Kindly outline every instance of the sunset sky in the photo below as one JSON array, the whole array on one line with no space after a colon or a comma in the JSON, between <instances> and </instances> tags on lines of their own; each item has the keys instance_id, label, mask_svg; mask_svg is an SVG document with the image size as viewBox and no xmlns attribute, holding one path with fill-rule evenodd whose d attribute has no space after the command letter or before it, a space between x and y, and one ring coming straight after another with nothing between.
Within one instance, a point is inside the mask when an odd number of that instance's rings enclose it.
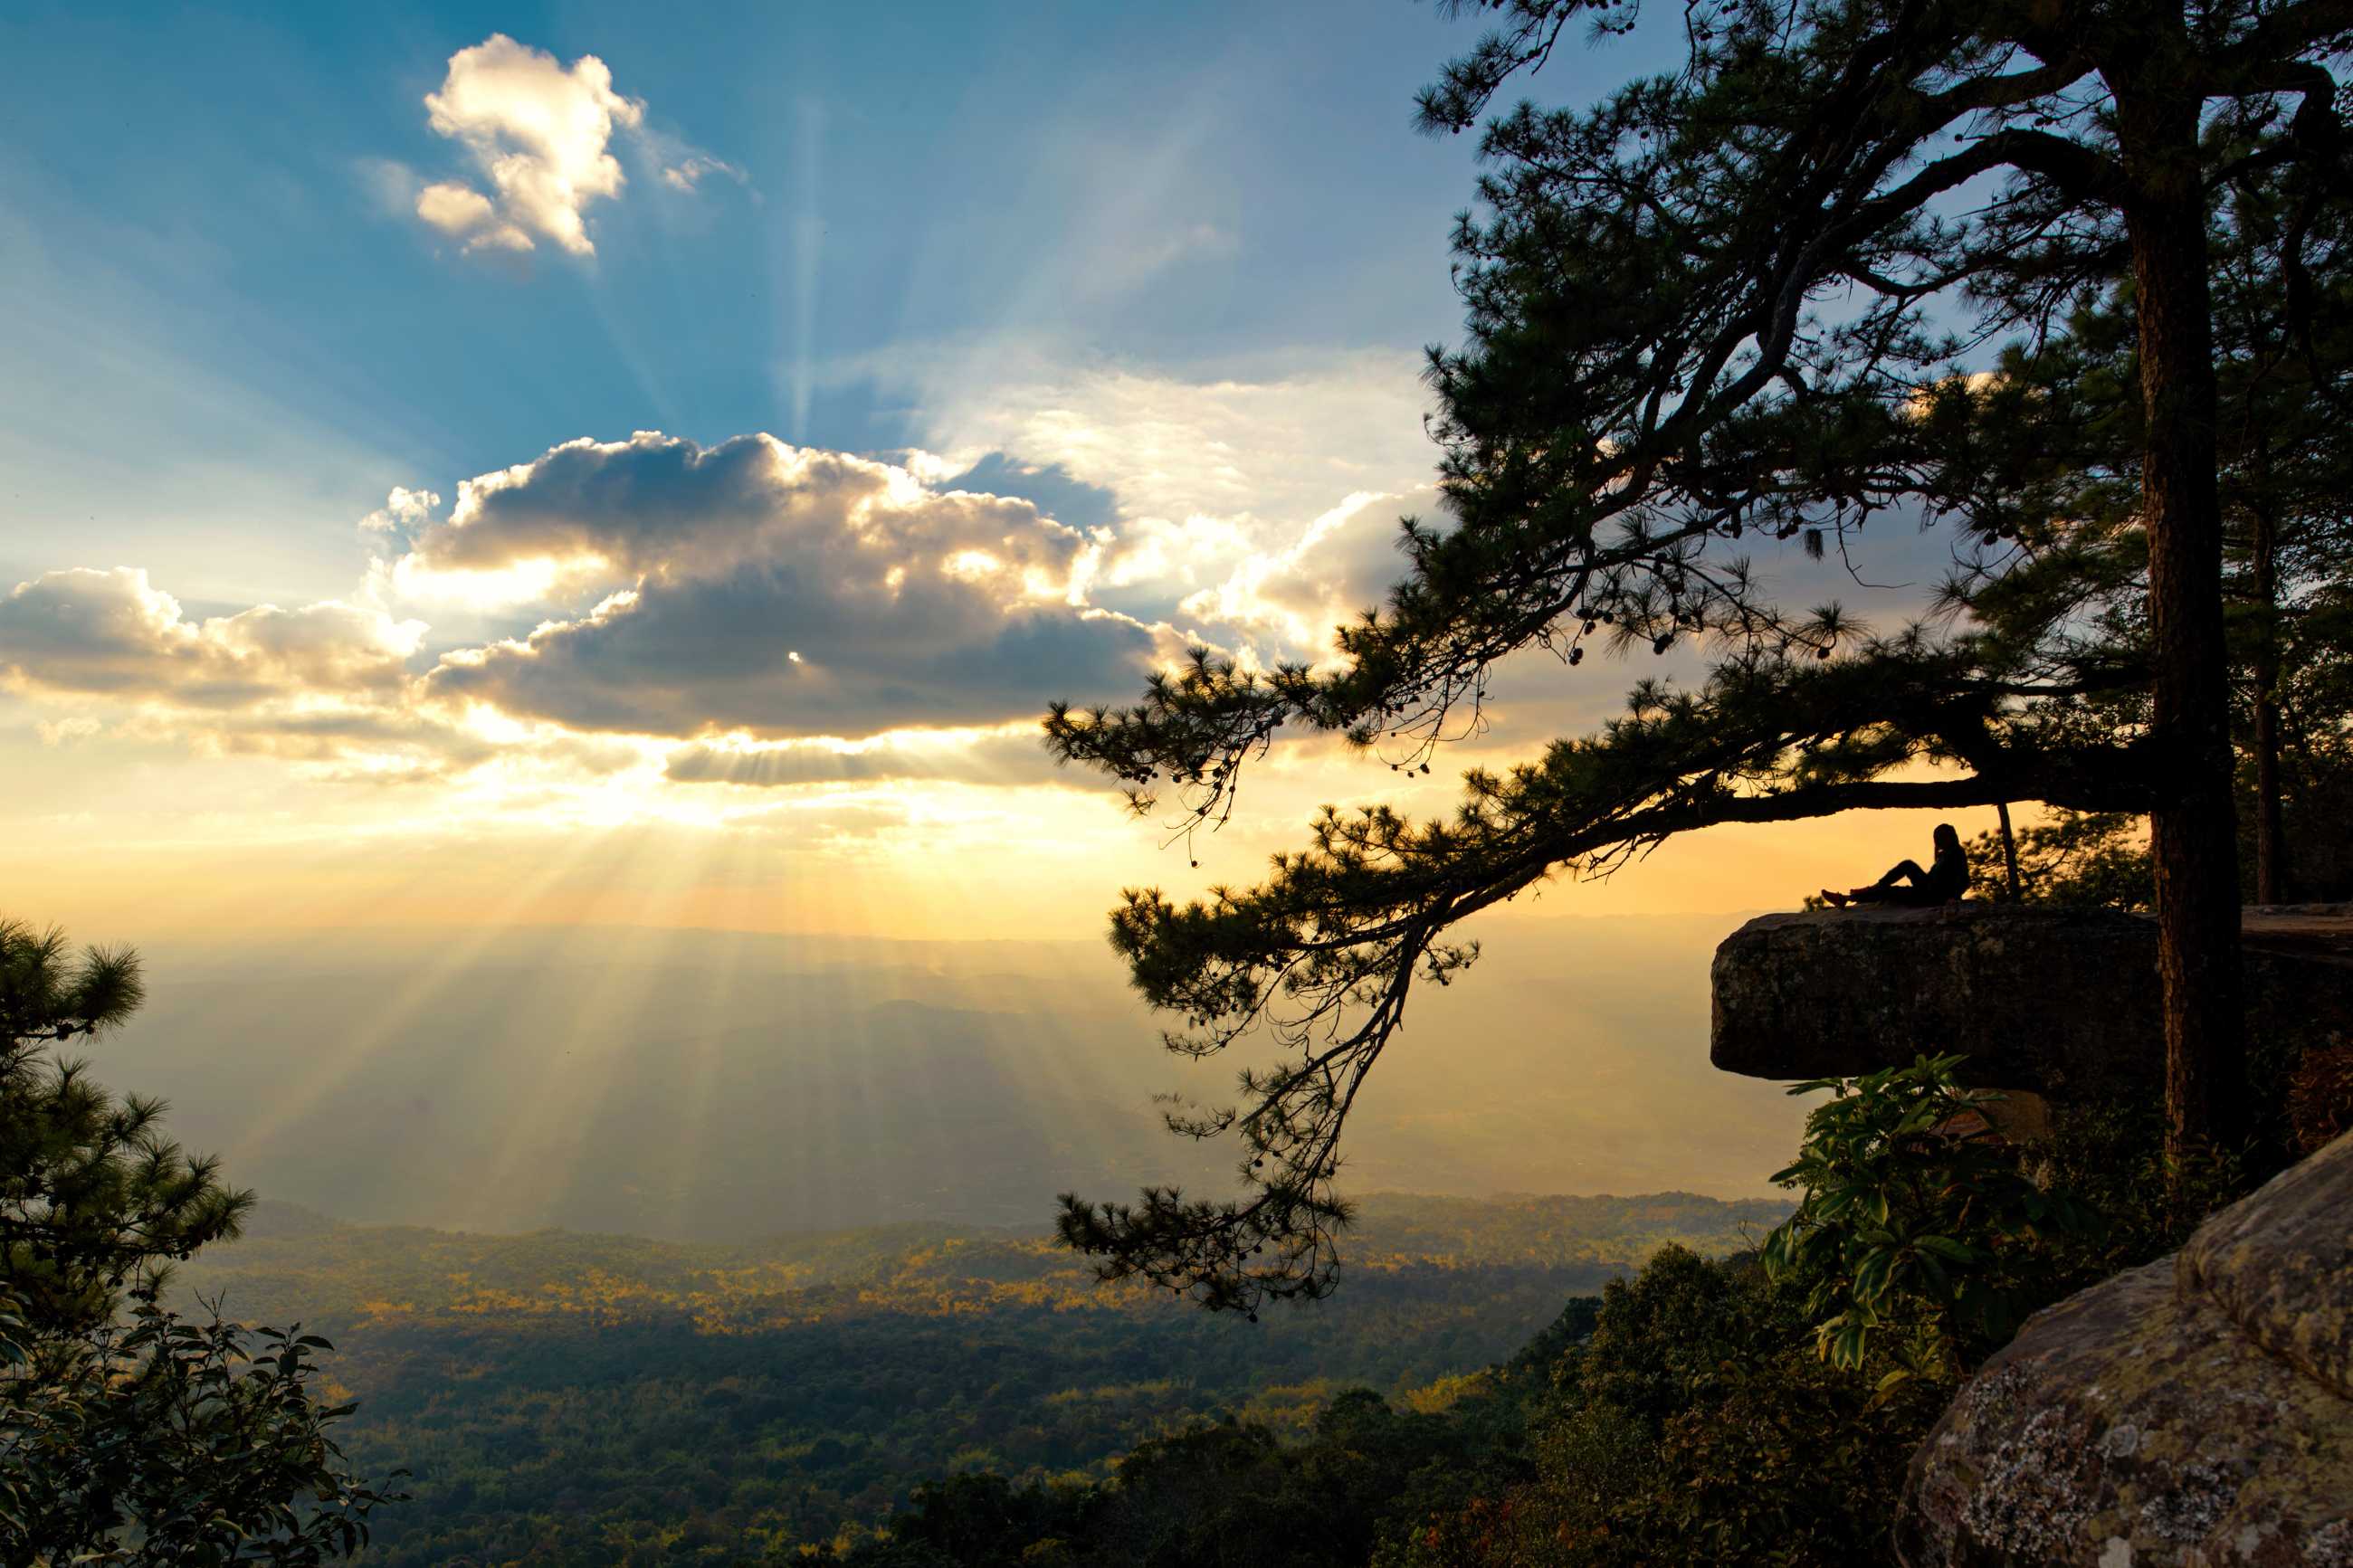
<instances>
[{"instance_id":1,"label":"sunset sky","mask_svg":"<svg viewBox=\"0 0 2353 1568\"><path fill-rule=\"evenodd\" d=\"M1121 884L1246 881L1324 799L1449 805L1449 768L1413 782L1317 739L1283 745L1248 784L1235 821L1188 856L1091 777L1056 772L1035 738L1048 700L1118 700L1194 641L1263 659L1325 657L1330 626L1381 596L1398 517L1433 510L1420 351L1460 335L1445 238L1475 179L1474 147L1413 133L1410 95L1471 34L1415 5L1118 8L718 6L513 5L250 8L108 19L38 4L0 16L0 80L13 107L0 174L0 879L8 912L130 941L322 927L627 924L905 936L1092 937ZM1764 909L1925 849L1927 824L1888 815L1674 844L1607 887L1555 887L1539 910L1580 914ZM1502 762L1609 713L1649 659L1507 670L1486 735L1449 760ZM1895 526L1863 576L1772 563L1793 598L1841 597L1890 624L1932 581L1943 542ZM1636 72L1657 50L1641 37L1556 61L1535 87L1571 99Z\"/></svg>"}]
</instances>

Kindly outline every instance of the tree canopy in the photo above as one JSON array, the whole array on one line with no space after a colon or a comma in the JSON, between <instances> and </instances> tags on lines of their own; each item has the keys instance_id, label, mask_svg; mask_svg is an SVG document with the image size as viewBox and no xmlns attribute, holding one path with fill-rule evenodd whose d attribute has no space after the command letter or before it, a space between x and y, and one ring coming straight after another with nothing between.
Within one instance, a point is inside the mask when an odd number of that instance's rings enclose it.
<instances>
[{"instance_id":1,"label":"tree canopy","mask_svg":"<svg viewBox=\"0 0 2353 1568\"><path fill-rule=\"evenodd\" d=\"M1404 525L1404 576L1384 606L1338 631L1331 662L1264 668L1204 649L1127 709L1053 710L1046 731L1057 755L1124 778L1141 812L1168 790L1193 826L1223 822L1247 768L1287 729L1329 730L1415 768L1468 730L1501 660L1539 647L1565 661L1697 640L1714 666L1695 690L1641 682L1623 717L1505 773L1471 772L1454 817L1417 823L1387 807L1327 812L1261 884L1184 905L1133 889L1113 917L1113 940L1148 1000L1184 1017L1170 1045L1203 1056L1264 1030L1285 1048L1278 1065L1243 1075L1240 1106L1171 1118L1180 1132L1240 1135L1244 1196L1209 1203L1155 1188L1133 1205L1065 1199L1060 1231L1114 1276L1138 1272L1219 1308L1324 1292L1334 1279L1340 1130L1419 981L1447 982L1475 956L1459 922L1552 875L1600 876L1675 832L1873 807L2031 802L2152 817L2173 1125L2184 1140L2230 1132L2243 1087L2236 988L2237 870L2217 354L2252 364L2219 265L2242 261L2278 353L2268 384L2292 400L2342 383L2325 301L2342 287L2347 176L2337 80L2353 19L2342 0L1936 5L1878 0L1709 0L1684 7L1684 61L1575 109L1520 105L1485 123L1478 205L1454 235L1468 341L1430 355L1445 519ZM1960 565L1936 613L1886 637L1863 635L1836 605L1796 611L1766 593L1752 551L1780 542L1828 558L1894 518L1948 526ZM1498 26L1421 96L1424 129L1466 130L1514 75L1543 67L1572 25L1626 31L1638 7L1573 0L1484 0ZM2262 495L2306 460L2275 452Z\"/></svg>"}]
</instances>

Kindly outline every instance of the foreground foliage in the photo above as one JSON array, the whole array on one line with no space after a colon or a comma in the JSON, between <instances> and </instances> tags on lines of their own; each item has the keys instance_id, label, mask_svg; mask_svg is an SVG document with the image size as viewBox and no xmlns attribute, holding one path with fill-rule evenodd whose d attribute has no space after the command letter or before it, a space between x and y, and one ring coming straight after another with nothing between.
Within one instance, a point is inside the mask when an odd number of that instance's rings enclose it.
<instances>
[{"instance_id":1,"label":"foreground foliage","mask_svg":"<svg viewBox=\"0 0 2353 1568\"><path fill-rule=\"evenodd\" d=\"M243 1329L212 1313L189 1321L157 1303L173 1268L207 1244L234 1236L253 1198L221 1184L215 1162L188 1155L162 1133L160 1101L111 1096L58 1047L115 1028L143 999L136 956L117 950L70 953L61 934L0 920L0 1561L31 1563L311 1564L351 1555L367 1540L369 1512L391 1496L352 1473L329 1432L352 1408L318 1398L320 1339L293 1330Z\"/></svg>"},{"instance_id":2,"label":"foreground foliage","mask_svg":"<svg viewBox=\"0 0 2353 1568\"><path fill-rule=\"evenodd\" d=\"M0 1313L0 1539L36 1563L314 1564L354 1555L368 1539L368 1516L378 1504L401 1499L353 1475L330 1432L353 1407L321 1404L313 1352L332 1349L323 1339L294 1331L248 1330L217 1318L188 1321L141 1298L123 1321L92 1331L79 1355L60 1363L16 1313Z\"/></svg>"},{"instance_id":3,"label":"foreground foliage","mask_svg":"<svg viewBox=\"0 0 2353 1568\"><path fill-rule=\"evenodd\" d=\"M1852 1079L1819 1079L1794 1086L1792 1095L1828 1091L1832 1098L1810 1113L1799 1158L1773 1179L1804 1193L1797 1212L1767 1240L1761 1258L1769 1275L1809 1286L1806 1303L1820 1354L1838 1368L1860 1372L1875 1347L1895 1362L1877 1385L1883 1394L1912 1376L1944 1384L2014 1335L2026 1311L2051 1300L2047 1236L2092 1232L2094 1217L2063 1185L2037 1184L2011 1146L1995 1134L1986 1114L2000 1095L1964 1088L1953 1075L1964 1058L1945 1055Z\"/></svg>"}]
</instances>

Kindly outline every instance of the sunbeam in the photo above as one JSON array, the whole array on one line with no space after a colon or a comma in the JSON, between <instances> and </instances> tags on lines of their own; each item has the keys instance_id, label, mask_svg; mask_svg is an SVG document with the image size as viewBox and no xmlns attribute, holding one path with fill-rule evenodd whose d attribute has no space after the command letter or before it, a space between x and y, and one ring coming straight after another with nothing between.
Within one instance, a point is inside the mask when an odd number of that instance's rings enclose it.
<instances>
[{"instance_id":1,"label":"sunbeam","mask_svg":"<svg viewBox=\"0 0 2353 1568\"><path fill-rule=\"evenodd\" d=\"M307 1060L301 1079L279 1089L227 1152L230 1160L260 1156L287 1128L304 1118L374 1055L426 1018L435 1002L544 893L596 855L601 846L594 836L572 834L548 843L535 868L483 912L485 917L447 931L437 943L434 955L413 972L363 1020Z\"/></svg>"}]
</instances>

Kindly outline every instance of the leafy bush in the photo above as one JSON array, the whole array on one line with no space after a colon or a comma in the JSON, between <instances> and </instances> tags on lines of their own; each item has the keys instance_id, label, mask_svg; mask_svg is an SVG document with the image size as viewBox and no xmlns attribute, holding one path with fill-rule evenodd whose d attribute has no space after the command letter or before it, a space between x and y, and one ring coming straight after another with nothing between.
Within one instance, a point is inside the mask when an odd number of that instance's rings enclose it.
<instances>
[{"instance_id":1,"label":"leafy bush","mask_svg":"<svg viewBox=\"0 0 2353 1568\"><path fill-rule=\"evenodd\" d=\"M326 1429L350 1410L314 1400L312 1351L332 1348L317 1335L180 1319L142 1296L127 1318L98 1326L70 1358L37 1343L21 1314L0 1309L0 1532L10 1563L209 1564L265 1563L300 1568L351 1555L367 1541L367 1514L394 1497L349 1475Z\"/></svg>"},{"instance_id":2,"label":"leafy bush","mask_svg":"<svg viewBox=\"0 0 2353 1568\"><path fill-rule=\"evenodd\" d=\"M2353 1043L2338 1037L2307 1047L2300 1056L2288 1084L2284 1113L2299 1153L2310 1154L2353 1128Z\"/></svg>"},{"instance_id":3,"label":"leafy bush","mask_svg":"<svg viewBox=\"0 0 2353 1568\"><path fill-rule=\"evenodd\" d=\"M2066 1191L2100 1217L2094 1230L2049 1236L2042 1255L2048 1269L2043 1295L2051 1301L2178 1249L2208 1215L2247 1193L2286 1163L2258 1150L2222 1150L2201 1146L2179 1158L2168 1152L2163 1107L2154 1095L2144 1100L2114 1101L2092 1106L2052 1106L2051 1131L2027 1151L2028 1163L2040 1183Z\"/></svg>"},{"instance_id":4,"label":"leafy bush","mask_svg":"<svg viewBox=\"0 0 2353 1568\"><path fill-rule=\"evenodd\" d=\"M2087 1234L2097 1228L2094 1214L2060 1185L2041 1186L2024 1172L2018 1147L1994 1134L1982 1109L2000 1095L1962 1088L1953 1075L1961 1057L1926 1057L1857 1079L1824 1079L1796 1085L1792 1095L1829 1090L1832 1098L1810 1114L1798 1160L1773 1176L1778 1184L1804 1190L1798 1210L1767 1239L1762 1258L1770 1276L1804 1288L1820 1353L1840 1369L1860 1370L1877 1340L1894 1362L1879 1383L1883 1393L1910 1377L1949 1383L1968 1363L2010 1340L2027 1313L2046 1302L2052 1270L2045 1236Z\"/></svg>"}]
</instances>

